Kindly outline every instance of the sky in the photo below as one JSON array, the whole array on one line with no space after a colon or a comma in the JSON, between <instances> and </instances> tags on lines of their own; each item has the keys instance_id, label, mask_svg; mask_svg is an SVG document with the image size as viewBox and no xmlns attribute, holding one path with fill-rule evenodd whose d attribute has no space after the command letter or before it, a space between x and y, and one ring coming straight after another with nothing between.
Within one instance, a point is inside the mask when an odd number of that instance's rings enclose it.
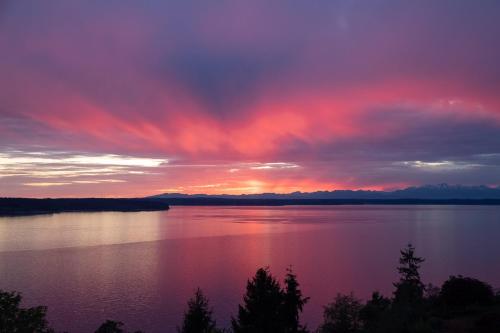
<instances>
[{"instance_id":1,"label":"sky","mask_svg":"<svg viewBox=\"0 0 500 333\"><path fill-rule=\"evenodd\" d=\"M221 0L207 1L185 0L100 0L72 1L0 0L0 196L33 197L143 196L169 192L192 193L247 193L358 189L386 190L426 184L500 185L500 1L424 0L418 1L306 0Z\"/></svg>"}]
</instances>

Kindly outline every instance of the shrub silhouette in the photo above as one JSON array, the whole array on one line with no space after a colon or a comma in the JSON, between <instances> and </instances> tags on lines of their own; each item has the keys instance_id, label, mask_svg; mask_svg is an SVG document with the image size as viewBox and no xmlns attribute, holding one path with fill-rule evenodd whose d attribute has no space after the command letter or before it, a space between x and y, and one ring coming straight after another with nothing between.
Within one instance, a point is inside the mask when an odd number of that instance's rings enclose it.
<instances>
[{"instance_id":1,"label":"shrub silhouette","mask_svg":"<svg viewBox=\"0 0 500 333\"><path fill-rule=\"evenodd\" d=\"M106 320L95 332L96 333L122 333L126 332L122 329L124 323L110 320Z\"/></svg>"},{"instance_id":2,"label":"shrub silhouette","mask_svg":"<svg viewBox=\"0 0 500 333\"><path fill-rule=\"evenodd\" d=\"M324 321L317 332L324 333L351 333L360 332L362 325L360 314L361 313L362 303L351 294L347 295L337 294L335 300L324 308Z\"/></svg>"},{"instance_id":3,"label":"shrub silhouette","mask_svg":"<svg viewBox=\"0 0 500 333\"><path fill-rule=\"evenodd\" d=\"M207 298L203 295L202 290L198 288L195 293L194 297L188 301L188 309L186 313L185 311L182 327L177 329L179 333L213 333L217 332L215 320L212 317L212 311L209 307L209 303Z\"/></svg>"},{"instance_id":4,"label":"shrub silhouette","mask_svg":"<svg viewBox=\"0 0 500 333\"><path fill-rule=\"evenodd\" d=\"M362 320L364 329L369 332L378 332L382 327L382 323L385 318L391 305L391 300L383 296L378 292L374 292L371 298L363 307L360 312L360 319Z\"/></svg>"},{"instance_id":5,"label":"shrub silhouette","mask_svg":"<svg viewBox=\"0 0 500 333\"><path fill-rule=\"evenodd\" d=\"M127 333L127 331L123 329L123 323L119 321L107 320L94 332L97 333ZM135 331L132 333L144 333L141 331Z\"/></svg>"},{"instance_id":6,"label":"shrub silhouette","mask_svg":"<svg viewBox=\"0 0 500 333\"><path fill-rule=\"evenodd\" d=\"M12 333L16 332L25 333L45 333L54 332L48 325L46 318L47 307L42 306L27 308L21 308L20 303L22 298L20 294L16 292L7 292L0 290L0 333Z\"/></svg>"},{"instance_id":7,"label":"shrub silhouette","mask_svg":"<svg viewBox=\"0 0 500 333\"><path fill-rule=\"evenodd\" d=\"M491 286L483 282L473 278L466 277L460 276L451 276L448 280L443 283L440 294L440 297L444 304L454 307L462 307L472 305L484 305L491 304L494 299L494 293Z\"/></svg>"}]
</instances>

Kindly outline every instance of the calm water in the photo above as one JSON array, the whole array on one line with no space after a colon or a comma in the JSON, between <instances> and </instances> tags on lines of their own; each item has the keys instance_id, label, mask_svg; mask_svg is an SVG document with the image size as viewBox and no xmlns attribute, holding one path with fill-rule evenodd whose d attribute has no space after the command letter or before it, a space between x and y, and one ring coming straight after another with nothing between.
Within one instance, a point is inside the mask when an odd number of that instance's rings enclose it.
<instances>
[{"instance_id":1,"label":"calm water","mask_svg":"<svg viewBox=\"0 0 500 333\"><path fill-rule=\"evenodd\" d=\"M142 329L148 332L171 332L180 323L185 304L197 286L201 287L210 299L219 323L227 326L231 314L235 314L245 288L246 281L258 267L267 266L281 279L287 266L293 265L305 294L312 297L302 318L314 329L321 319L321 306L329 302L337 292L354 292L363 299L376 289L390 295L400 248L410 241L416 245L418 253L426 258L422 273L424 281L439 284L451 274L471 275L500 287L500 207L474 206L295 206L288 207L174 207L167 212L121 213L78 213L9 218L0 218L0 289L22 291L27 305L48 304L51 324L57 329L72 332L93 332L102 321L109 318L125 322L128 329Z\"/></svg>"}]
</instances>

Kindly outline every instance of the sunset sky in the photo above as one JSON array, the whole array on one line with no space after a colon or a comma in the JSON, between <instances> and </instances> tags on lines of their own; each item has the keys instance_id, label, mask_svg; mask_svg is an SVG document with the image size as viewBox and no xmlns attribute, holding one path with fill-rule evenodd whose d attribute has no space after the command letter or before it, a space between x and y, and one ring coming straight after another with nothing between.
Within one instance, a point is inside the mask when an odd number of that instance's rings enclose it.
<instances>
[{"instance_id":1,"label":"sunset sky","mask_svg":"<svg viewBox=\"0 0 500 333\"><path fill-rule=\"evenodd\" d=\"M263 1L128 0L36 1L0 0L0 196L54 197L71 196L139 196L171 192L194 193L231 193L284 192L344 189L392 189L415 185L441 183L500 186L500 1L423 0L419 1L306 0Z\"/></svg>"}]
</instances>

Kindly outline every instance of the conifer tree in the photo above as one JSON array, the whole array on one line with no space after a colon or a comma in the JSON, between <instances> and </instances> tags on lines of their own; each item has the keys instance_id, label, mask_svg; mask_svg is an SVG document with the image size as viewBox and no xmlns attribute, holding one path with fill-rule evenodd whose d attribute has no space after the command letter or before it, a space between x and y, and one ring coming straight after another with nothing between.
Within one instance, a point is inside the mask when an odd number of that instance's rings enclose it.
<instances>
[{"instance_id":1,"label":"conifer tree","mask_svg":"<svg viewBox=\"0 0 500 333\"><path fill-rule=\"evenodd\" d=\"M277 333L284 332L281 317L281 313L284 294L279 283L270 273L268 269L261 268L257 271L255 276L247 282L246 293L244 297L244 304L239 306L237 318L232 318L232 325L234 333L252 333L256 332L265 333Z\"/></svg>"},{"instance_id":2,"label":"conifer tree","mask_svg":"<svg viewBox=\"0 0 500 333\"><path fill-rule=\"evenodd\" d=\"M307 329L300 324L300 314L303 310L304 305L309 301L309 297L303 297L303 295L296 277L291 268L288 268L286 277L285 278L285 285L283 306L282 311L283 321L285 329L285 332L295 333L300 332L305 332Z\"/></svg>"},{"instance_id":3,"label":"conifer tree","mask_svg":"<svg viewBox=\"0 0 500 333\"><path fill-rule=\"evenodd\" d=\"M179 333L212 333L216 332L216 323L212 316L212 311L209 307L209 303L207 298L203 295L202 290L198 288L195 293L194 297L188 301L188 309L184 316L182 327L177 329Z\"/></svg>"},{"instance_id":4,"label":"conifer tree","mask_svg":"<svg viewBox=\"0 0 500 333\"><path fill-rule=\"evenodd\" d=\"M400 275L400 280L394 284L396 288L395 295L395 302L399 303L403 302L408 303L417 303L422 300L424 292L424 285L421 280L419 270L421 265L424 261L424 259L415 255L415 248L409 243L406 248L400 251L401 256L399 260L400 266L397 268Z\"/></svg>"}]
</instances>

